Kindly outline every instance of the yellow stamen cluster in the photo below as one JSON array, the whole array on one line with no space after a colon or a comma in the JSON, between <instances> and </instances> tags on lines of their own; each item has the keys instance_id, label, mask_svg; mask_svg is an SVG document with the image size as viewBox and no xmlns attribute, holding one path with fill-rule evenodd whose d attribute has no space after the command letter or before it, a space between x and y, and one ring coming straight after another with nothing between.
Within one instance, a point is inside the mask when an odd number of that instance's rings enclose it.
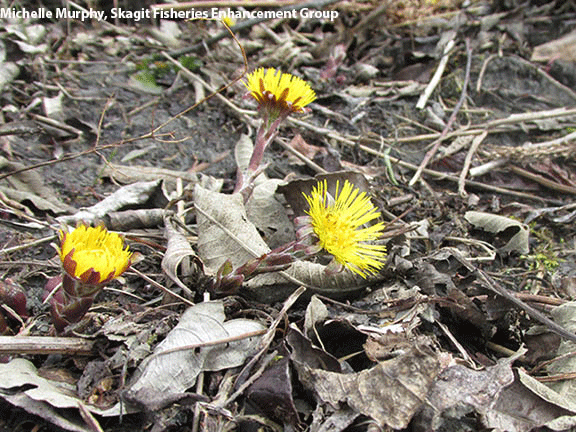
<instances>
[{"instance_id":1,"label":"yellow stamen cluster","mask_svg":"<svg viewBox=\"0 0 576 432\"><path fill-rule=\"evenodd\" d=\"M378 239L384 228L384 224L380 222L365 227L365 225L380 217L380 213L373 205L365 192L361 192L346 180L341 190L337 182L334 200L328 195L326 179L316 185L309 196L304 195L310 207L308 214L311 220L312 229L318 240L319 246L332 255L338 263L363 277L370 273L375 273L383 267L386 254L386 246L368 243Z\"/></svg>"},{"instance_id":2,"label":"yellow stamen cluster","mask_svg":"<svg viewBox=\"0 0 576 432\"><path fill-rule=\"evenodd\" d=\"M248 89L259 104L260 108L268 111L271 115L276 117L283 113L290 114L288 113L302 112L304 107L312 102L316 99L316 95L307 82L300 78L290 74L281 72L273 68L260 68L247 75L247 81L243 83Z\"/></svg>"},{"instance_id":3,"label":"yellow stamen cluster","mask_svg":"<svg viewBox=\"0 0 576 432\"><path fill-rule=\"evenodd\" d=\"M96 284L106 282L119 276L130 266L132 254L124 244L124 240L119 234L109 232L103 227L89 227L85 225L79 225L76 229L69 233L62 231L60 233L61 245L59 253L65 271L72 277L85 283Z\"/></svg>"}]
</instances>

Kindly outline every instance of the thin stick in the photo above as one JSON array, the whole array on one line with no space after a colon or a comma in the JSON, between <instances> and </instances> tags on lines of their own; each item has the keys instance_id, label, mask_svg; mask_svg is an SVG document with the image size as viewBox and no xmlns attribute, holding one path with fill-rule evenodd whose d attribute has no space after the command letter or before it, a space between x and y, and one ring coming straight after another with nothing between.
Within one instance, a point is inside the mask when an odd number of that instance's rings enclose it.
<instances>
[{"instance_id":1,"label":"thin stick","mask_svg":"<svg viewBox=\"0 0 576 432\"><path fill-rule=\"evenodd\" d=\"M458 188L459 195L463 198L467 197L467 193L465 189L465 180L467 175L474 155L482 142L486 137L488 135L488 131L484 131L480 136L475 137L465 159L464 164L459 177Z\"/></svg>"},{"instance_id":2,"label":"thin stick","mask_svg":"<svg viewBox=\"0 0 576 432\"><path fill-rule=\"evenodd\" d=\"M499 285L483 271L476 268L474 272L484 283L487 288L493 292L503 297L524 311L532 318L545 325L553 332L573 342L576 342L576 334L573 333L567 330L550 319L540 312L525 303Z\"/></svg>"},{"instance_id":3,"label":"thin stick","mask_svg":"<svg viewBox=\"0 0 576 432\"><path fill-rule=\"evenodd\" d=\"M510 170L516 174L529 179L537 183L550 189L569 194L576 194L576 187L571 186L558 183L550 180L540 175L536 174L514 165L510 165Z\"/></svg>"},{"instance_id":4,"label":"thin stick","mask_svg":"<svg viewBox=\"0 0 576 432\"><path fill-rule=\"evenodd\" d=\"M277 327L284 318L288 310L306 289L305 287L301 286L296 290L286 299L282 308L278 315L266 333L261 339L259 348L260 348L259 352L255 355L253 357L240 374L238 378L241 378L243 374L251 371L254 366L267 351L274 338ZM252 382L254 380L254 376L252 376L241 384L237 390L225 401L218 404L218 407L223 408L233 401L247 388L248 382Z\"/></svg>"},{"instance_id":5,"label":"thin stick","mask_svg":"<svg viewBox=\"0 0 576 432\"><path fill-rule=\"evenodd\" d=\"M14 252L20 250L35 246L37 246L40 244L54 240L56 237L56 235L49 235L51 236L44 237L27 243L23 243L23 244L11 247L0 249L0 254L6 254Z\"/></svg>"},{"instance_id":6,"label":"thin stick","mask_svg":"<svg viewBox=\"0 0 576 432\"><path fill-rule=\"evenodd\" d=\"M21 336L0 336L0 355L25 354L33 355L38 354L49 354L78 355L85 356L94 354L94 341L81 338L71 337L67 337Z\"/></svg>"},{"instance_id":7,"label":"thin stick","mask_svg":"<svg viewBox=\"0 0 576 432\"><path fill-rule=\"evenodd\" d=\"M419 168L415 165L385 154L375 149L343 136L329 129L315 126L300 120L289 117L288 120L294 124L304 127L317 133L323 134L333 139L351 147L359 149L367 153L385 159L387 156L391 162L398 165L413 171ZM544 202L559 203L558 200L539 197L531 194L516 191L500 187L494 186L471 180L465 180L466 187L472 187L498 193ZM451 182L458 183L459 177L452 175L425 168L422 172L433 177ZM477 130L472 134L481 134L484 130ZM494 131L489 129L489 133Z\"/></svg>"},{"instance_id":8,"label":"thin stick","mask_svg":"<svg viewBox=\"0 0 576 432\"><path fill-rule=\"evenodd\" d=\"M425 89L423 94L420 97L416 105L416 108L423 109L434 90L437 86L443 74L449 59L451 51L455 44L455 40L451 39L444 48L442 56L434 75L428 85Z\"/></svg>"},{"instance_id":9,"label":"thin stick","mask_svg":"<svg viewBox=\"0 0 576 432\"><path fill-rule=\"evenodd\" d=\"M286 150L292 154L305 163L308 167L312 169L318 173L326 174L328 172L299 151L291 146L286 142L284 140L277 137L274 141L282 146Z\"/></svg>"},{"instance_id":10,"label":"thin stick","mask_svg":"<svg viewBox=\"0 0 576 432\"><path fill-rule=\"evenodd\" d=\"M189 300L179 295L150 278L133 267L129 270L135 273L143 279L154 286L160 289L166 293L176 298L190 306L194 306L196 304Z\"/></svg>"},{"instance_id":11,"label":"thin stick","mask_svg":"<svg viewBox=\"0 0 576 432\"><path fill-rule=\"evenodd\" d=\"M456 119L458 113L466 97L468 84L470 80L470 73L472 56L472 52L470 46L469 39L466 37L466 44L467 60L463 88L459 99L449 119L440 136L436 141L431 149L426 154L418 169L408 184L409 186L413 186L419 179L422 173L422 170L426 167L437 151L440 145L445 138L452 125Z\"/></svg>"}]
</instances>

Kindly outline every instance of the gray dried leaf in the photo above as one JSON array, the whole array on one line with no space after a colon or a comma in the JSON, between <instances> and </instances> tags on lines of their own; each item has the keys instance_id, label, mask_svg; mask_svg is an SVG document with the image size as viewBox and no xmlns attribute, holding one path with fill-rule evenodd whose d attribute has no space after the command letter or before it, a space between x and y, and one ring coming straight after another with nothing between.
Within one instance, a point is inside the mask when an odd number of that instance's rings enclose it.
<instances>
[{"instance_id":1,"label":"gray dried leaf","mask_svg":"<svg viewBox=\"0 0 576 432\"><path fill-rule=\"evenodd\" d=\"M257 345L258 337L251 337L232 342L216 343L244 334L265 329L264 325L256 321L245 319L237 319L226 321L222 302L204 302L187 309L182 316L179 323L155 349L153 354L142 362L126 394L127 398L149 408L162 406L162 401L171 401L193 386L199 373L203 371L213 371L236 367L242 364L248 356L252 355ZM150 399L150 395L157 395L161 401Z\"/></svg>"},{"instance_id":2,"label":"gray dried leaf","mask_svg":"<svg viewBox=\"0 0 576 432\"><path fill-rule=\"evenodd\" d=\"M502 247L498 249L502 252L509 252L516 251L525 254L529 253L529 227L520 222L506 217L483 212L469 211L465 213L464 217L468 222L476 227L493 234L501 234L505 231L510 232L512 235L508 242Z\"/></svg>"},{"instance_id":3,"label":"gray dried leaf","mask_svg":"<svg viewBox=\"0 0 576 432\"><path fill-rule=\"evenodd\" d=\"M79 405L84 402L76 396L75 388L64 383L50 380L40 376L35 366L29 360L17 358L8 363L0 365L0 398L15 406L19 407L32 414L36 415L52 424L69 431L78 432L84 432L90 430L82 419L78 409ZM89 405L84 406L92 413L104 416L118 416L121 412L119 404L105 411ZM122 409L124 414L135 412L132 406L126 404Z\"/></svg>"},{"instance_id":4,"label":"gray dried leaf","mask_svg":"<svg viewBox=\"0 0 576 432\"><path fill-rule=\"evenodd\" d=\"M203 262L208 273L215 274L219 268L228 259L234 267L238 267L250 259L262 255L270 250L259 234L254 225L248 221L241 194L227 195L206 190L197 184L194 189L194 201L197 212L198 230L198 253Z\"/></svg>"},{"instance_id":5,"label":"gray dried leaf","mask_svg":"<svg viewBox=\"0 0 576 432\"><path fill-rule=\"evenodd\" d=\"M26 170L10 176L6 180L7 186L2 186L2 192L15 201L21 202L25 200L30 200L39 210L49 210L58 214L74 212L76 209L63 203L57 199L57 195L50 187L46 185L42 177L35 170ZM0 155L0 173L17 171L27 167L23 164L16 162L10 161Z\"/></svg>"},{"instance_id":6,"label":"gray dried leaf","mask_svg":"<svg viewBox=\"0 0 576 432\"><path fill-rule=\"evenodd\" d=\"M0 64L0 90L3 90L6 85L10 83L18 76L19 72L19 66L12 62L5 62L3 60Z\"/></svg>"},{"instance_id":7,"label":"gray dried leaf","mask_svg":"<svg viewBox=\"0 0 576 432\"><path fill-rule=\"evenodd\" d=\"M562 340L556 354L558 358L547 367L547 370L550 375L559 375L567 373L572 373L576 368L576 358L568 353L576 351L576 344L568 340ZM576 302L571 301L555 308L551 312L551 316L555 322L571 332L576 332ZM548 386L576 405L576 381L573 379L567 379L548 383Z\"/></svg>"},{"instance_id":8,"label":"gray dried leaf","mask_svg":"<svg viewBox=\"0 0 576 432\"><path fill-rule=\"evenodd\" d=\"M133 229L153 228L163 225L164 216L172 212L159 208L154 209L145 209L127 210L119 212L111 212L105 215L104 218L105 225L109 230L120 231L129 231Z\"/></svg>"},{"instance_id":9,"label":"gray dried leaf","mask_svg":"<svg viewBox=\"0 0 576 432\"><path fill-rule=\"evenodd\" d=\"M440 363L436 355L428 346L414 347L409 352L393 359L381 362L372 368L357 373L347 374L326 371L318 369L313 369L303 364L296 364L300 379L307 388L316 393L321 400L335 407L339 406L344 403L357 412L372 418L382 427L388 426L393 429L402 429L406 427L414 415L426 401L426 396L440 370Z\"/></svg>"},{"instance_id":10,"label":"gray dried leaf","mask_svg":"<svg viewBox=\"0 0 576 432\"><path fill-rule=\"evenodd\" d=\"M162 180L173 183L178 179L181 179L185 182L192 182L194 183L198 181L198 174L181 171L176 171L162 168L141 166L128 166L109 163L103 169L103 176L111 178L123 184L128 184L141 181L155 181Z\"/></svg>"},{"instance_id":11,"label":"gray dried leaf","mask_svg":"<svg viewBox=\"0 0 576 432\"><path fill-rule=\"evenodd\" d=\"M277 187L281 182L281 180L273 179L266 179L255 187L245 206L248 219L252 222L263 236L268 246L273 249L280 246L288 243L295 238L294 226L287 216L285 208L275 197Z\"/></svg>"},{"instance_id":12,"label":"gray dried leaf","mask_svg":"<svg viewBox=\"0 0 576 432\"><path fill-rule=\"evenodd\" d=\"M576 405L563 398L557 393L520 370L515 374L511 366L516 359L525 353L526 349L521 349L512 356L501 360L495 365L482 370L472 370L460 365L449 366L440 374L428 396L426 405L415 422L418 425L415 430L437 431L443 430L455 420L476 412L486 428L497 432L528 432L544 426L553 430L567 430L576 424Z\"/></svg>"},{"instance_id":13,"label":"gray dried leaf","mask_svg":"<svg viewBox=\"0 0 576 432\"><path fill-rule=\"evenodd\" d=\"M195 253L186 237L175 229L168 218L164 218L165 231L165 235L167 239L167 249L162 260L161 266L166 275L184 291L188 296L192 297L193 293L187 285L182 282L178 275L178 268L180 267L183 277L187 277L199 274L200 269L196 268L196 263L189 258L196 258Z\"/></svg>"},{"instance_id":14,"label":"gray dried leaf","mask_svg":"<svg viewBox=\"0 0 576 432\"><path fill-rule=\"evenodd\" d=\"M108 213L121 210L127 207L131 207L142 206L146 204L152 207L164 207L168 201L162 191L161 181L153 181L149 182L140 182L122 187L101 201L94 205L83 209L71 216L64 216L57 219L62 223L73 223L80 221L91 223L98 219L104 218Z\"/></svg>"}]
</instances>

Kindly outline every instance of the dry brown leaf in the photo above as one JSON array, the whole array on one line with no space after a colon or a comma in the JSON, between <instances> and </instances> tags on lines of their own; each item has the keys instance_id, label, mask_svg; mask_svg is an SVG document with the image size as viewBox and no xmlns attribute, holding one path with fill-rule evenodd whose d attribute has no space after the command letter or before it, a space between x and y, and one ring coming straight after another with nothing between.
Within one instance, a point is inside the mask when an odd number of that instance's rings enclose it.
<instances>
[{"instance_id":1,"label":"dry brown leaf","mask_svg":"<svg viewBox=\"0 0 576 432\"><path fill-rule=\"evenodd\" d=\"M355 373L344 374L311 368L302 364L296 365L301 380L306 387L317 394L320 399L333 406L338 406L344 402L356 411L374 419L382 427L387 426L394 429L402 429L406 427L414 415L424 403L428 392L440 371L440 363L436 355L429 346L424 345L419 347L414 347L406 353L393 359L381 362L372 368Z\"/></svg>"}]
</instances>

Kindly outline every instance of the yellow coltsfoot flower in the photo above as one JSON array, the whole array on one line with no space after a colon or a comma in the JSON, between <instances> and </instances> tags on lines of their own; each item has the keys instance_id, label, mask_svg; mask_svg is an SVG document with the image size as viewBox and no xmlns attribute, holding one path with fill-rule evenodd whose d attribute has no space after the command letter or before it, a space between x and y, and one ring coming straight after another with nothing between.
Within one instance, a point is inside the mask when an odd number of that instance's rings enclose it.
<instances>
[{"instance_id":1,"label":"yellow coltsfoot flower","mask_svg":"<svg viewBox=\"0 0 576 432\"><path fill-rule=\"evenodd\" d=\"M80 225L71 232L60 231L61 244L59 254L64 270L69 277L88 285L99 285L107 282L121 275L131 265L132 254L124 243L123 239L119 234L109 232L103 227L91 227L84 225Z\"/></svg>"},{"instance_id":2,"label":"yellow coltsfoot flower","mask_svg":"<svg viewBox=\"0 0 576 432\"><path fill-rule=\"evenodd\" d=\"M258 103L261 110L272 119L276 119L282 115L286 115L297 112L303 112L305 106L316 100L316 95L308 83L304 80L288 73L284 73L273 68L260 68L247 75L247 81L244 83Z\"/></svg>"},{"instance_id":3,"label":"yellow coltsfoot flower","mask_svg":"<svg viewBox=\"0 0 576 432\"><path fill-rule=\"evenodd\" d=\"M309 219L309 230L318 240L316 246L331 254L338 264L365 278L369 274L373 274L383 267L386 255L386 246L371 243L380 237L385 225L381 222L366 226L371 222L380 217L380 213L374 206L365 192L361 192L346 179L341 190L337 181L334 199L328 193L326 180L318 183L312 190L310 196L303 194L310 207L307 212Z\"/></svg>"}]
</instances>

